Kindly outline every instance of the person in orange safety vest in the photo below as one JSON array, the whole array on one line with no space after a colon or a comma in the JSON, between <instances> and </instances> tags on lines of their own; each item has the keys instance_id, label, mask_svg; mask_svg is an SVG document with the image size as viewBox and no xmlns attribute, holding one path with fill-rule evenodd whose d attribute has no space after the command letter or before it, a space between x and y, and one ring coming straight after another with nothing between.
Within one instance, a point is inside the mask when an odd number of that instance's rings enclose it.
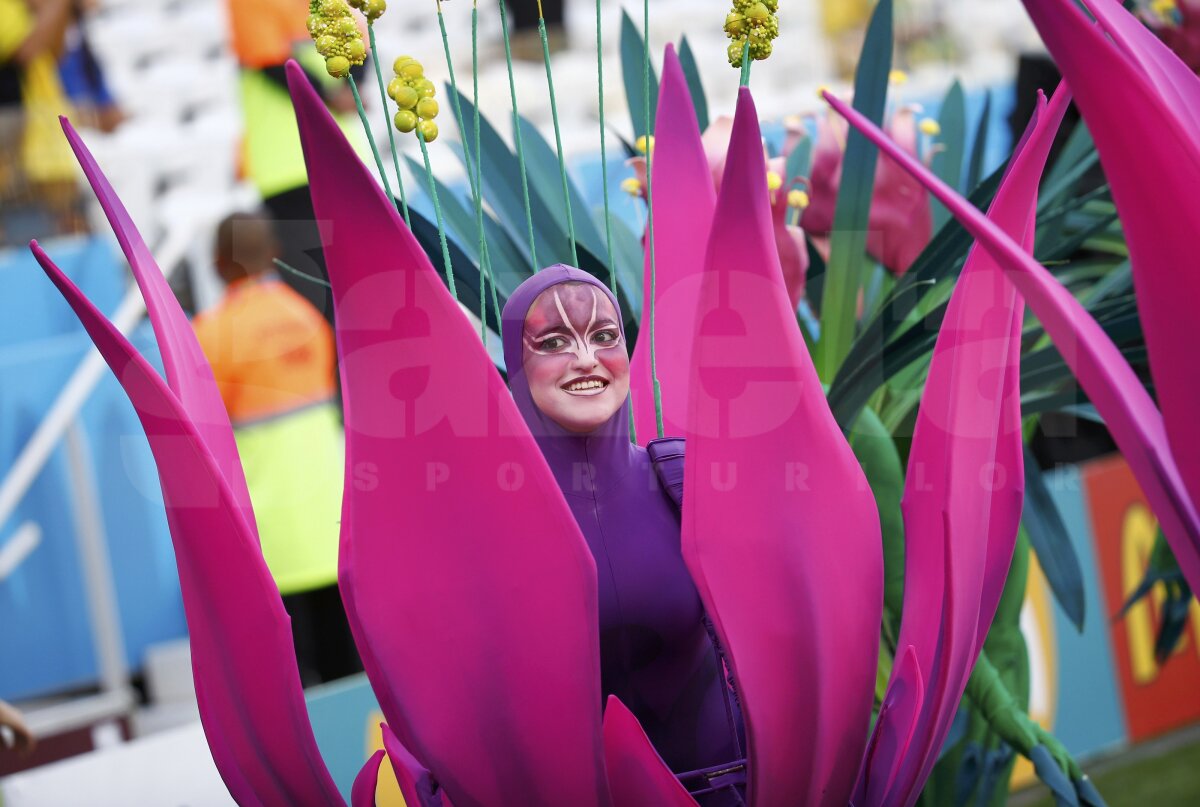
<instances>
[{"instance_id":1,"label":"person in orange safety vest","mask_svg":"<svg viewBox=\"0 0 1200 807\"><path fill-rule=\"evenodd\" d=\"M218 305L194 318L194 330L211 367L234 430L256 518L262 549L291 619L302 679L306 685L338 678L362 670L336 586L344 442L334 378L335 349L331 327L316 309L275 275L273 261L280 249L270 221L264 215L240 213L225 218L217 229L214 265L228 289Z\"/></svg>"}]
</instances>

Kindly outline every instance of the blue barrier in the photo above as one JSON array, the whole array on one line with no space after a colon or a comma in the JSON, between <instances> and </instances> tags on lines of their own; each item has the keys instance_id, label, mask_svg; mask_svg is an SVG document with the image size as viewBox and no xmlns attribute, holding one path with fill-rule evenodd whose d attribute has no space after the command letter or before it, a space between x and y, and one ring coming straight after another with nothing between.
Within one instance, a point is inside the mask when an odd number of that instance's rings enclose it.
<instances>
[{"instance_id":1,"label":"blue barrier","mask_svg":"<svg viewBox=\"0 0 1200 807\"><path fill-rule=\"evenodd\" d=\"M57 448L12 517L0 527L0 545L24 522L32 519L43 531L40 545L0 588L0 698L18 699L92 685L98 676L76 543L70 480L64 448ZM128 662L136 670L148 645L186 635L178 580L153 459L132 406L111 374L106 373L80 414L103 514ZM0 281L6 293L0 296L0 469L8 470L91 345L74 315L26 250L0 252ZM44 245L48 253L103 311L112 315L129 282L109 243L98 239L69 239ZM160 368L161 363L151 330L144 324L130 338L140 351Z\"/></svg>"}]
</instances>

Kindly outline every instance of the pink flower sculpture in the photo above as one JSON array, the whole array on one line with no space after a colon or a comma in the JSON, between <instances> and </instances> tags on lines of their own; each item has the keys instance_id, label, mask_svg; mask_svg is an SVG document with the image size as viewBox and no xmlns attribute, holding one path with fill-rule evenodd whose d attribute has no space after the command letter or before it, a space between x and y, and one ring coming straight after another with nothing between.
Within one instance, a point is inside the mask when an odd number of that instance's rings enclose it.
<instances>
[{"instance_id":1,"label":"pink flower sculpture","mask_svg":"<svg viewBox=\"0 0 1200 807\"><path fill-rule=\"evenodd\" d=\"M1194 468L1174 464L1198 432L1172 419L1172 395L1196 408L1195 366L1162 366L1162 337L1149 344L1168 426L1111 341L1066 290L1031 257L1038 180L1068 97L1062 89L1039 108L986 217L932 176L922 163L831 95L830 104L948 207L978 240L949 304L918 415L903 503L908 552L899 652L875 726L869 735L882 607L882 553L876 503L830 410L799 331L780 263L757 116L749 89L741 89L718 194L694 119L663 117L687 99L667 56L659 131L663 189L661 281L654 291L664 421L689 440L682 523L682 554L722 644L741 699L748 746L748 805L913 805L934 763L994 614L1012 554L1023 494L1018 379L1023 304L1027 301L1075 371L1134 468L1195 587L1197 517L1187 490ZM335 301L348 440L339 582L354 635L385 717L384 746L410 806L628 805L694 805L652 747L633 714L614 698L601 711L596 566L554 478L486 352L432 265L295 64L287 68L317 216L330 224L326 252ZM209 748L232 795L242 805L341 805L311 735L283 608L256 541L230 433L191 331L127 214L69 124L66 130L141 285L169 373L165 382L34 243L37 259L74 309L137 409L159 467L193 644L193 669ZM1107 40L1065 0L1039 0L1034 17L1071 80L1097 49L1094 77L1082 77L1080 97L1123 207L1138 201L1139 178L1105 137L1109 109L1084 87L1089 79L1124 104L1141 92L1148 120L1133 134L1186 162L1177 186L1152 172L1153 187L1187 209L1160 226L1167 245L1195 212L1180 191L1195 179L1187 115L1200 91L1129 30L1111 0L1090 0L1112 39ZM1141 304L1165 317L1165 264L1147 247L1161 204L1128 224ZM351 796L354 807L370 807L382 754L366 762ZM646 370L631 375L640 436L645 431L651 380ZM1192 289L1195 272L1175 281Z\"/></svg>"},{"instance_id":2,"label":"pink flower sculpture","mask_svg":"<svg viewBox=\"0 0 1200 807\"><path fill-rule=\"evenodd\" d=\"M878 162L868 226L867 252L896 275L903 275L927 244L932 234L932 216L928 195L921 185L889 159L883 157ZM826 115L818 118L818 133L813 155L810 182L810 204L800 221L804 229L815 238L826 238L832 230L848 130L845 121ZM892 114L887 123L888 134L908 154L918 158L918 132L914 112L908 108L901 108Z\"/></svg>"}]
</instances>

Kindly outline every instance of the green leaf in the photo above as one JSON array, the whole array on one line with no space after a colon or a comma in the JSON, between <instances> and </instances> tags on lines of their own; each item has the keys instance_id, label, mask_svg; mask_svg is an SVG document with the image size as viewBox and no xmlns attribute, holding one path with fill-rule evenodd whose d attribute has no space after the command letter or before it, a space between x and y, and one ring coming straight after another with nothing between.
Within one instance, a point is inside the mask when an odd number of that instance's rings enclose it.
<instances>
[{"instance_id":1,"label":"green leaf","mask_svg":"<svg viewBox=\"0 0 1200 807\"><path fill-rule=\"evenodd\" d=\"M1071 542L1066 526L1048 489L1042 471L1027 445L1024 450L1025 494L1022 522L1050 587L1065 614L1078 631L1082 632L1086 613L1083 577L1078 557Z\"/></svg>"},{"instance_id":2,"label":"green leaf","mask_svg":"<svg viewBox=\"0 0 1200 807\"><path fill-rule=\"evenodd\" d=\"M900 617L903 599L905 546L903 518L900 507L904 484L904 472L892 437L872 410L865 408L855 422L848 436L849 443L862 467L873 494L879 512L883 544L885 575L885 605L895 618Z\"/></svg>"},{"instance_id":3,"label":"green leaf","mask_svg":"<svg viewBox=\"0 0 1200 807\"><path fill-rule=\"evenodd\" d=\"M784 188L791 189L794 180L800 177L807 177L811 167L811 156L813 145L812 138L806 134L793 148L786 158L785 167Z\"/></svg>"},{"instance_id":4,"label":"green leaf","mask_svg":"<svg viewBox=\"0 0 1200 807\"><path fill-rule=\"evenodd\" d=\"M496 279L498 291L504 299L525 279L532 275L533 269L527 255L523 254L502 227L485 213L484 225L493 275ZM435 182L448 234L453 236L476 272L479 271L480 258L478 248L478 236L474 214L451 189L435 177ZM431 191L423 164L406 155L407 165L422 191L429 195ZM430 253L432 260L440 260L440 244L437 253ZM460 267L456 262L456 274Z\"/></svg>"},{"instance_id":5,"label":"green leaf","mask_svg":"<svg viewBox=\"0 0 1200 807\"><path fill-rule=\"evenodd\" d=\"M483 162L482 176L484 197L508 233L528 256L528 227L522 193L521 164L485 116L481 116L480 133ZM565 227L559 227L542 199L531 187L530 203L539 261L544 265L570 260L571 253L569 240ZM474 106L461 92L459 98L462 105L464 120L473 120ZM463 133L462 144L474 160L473 131L470 136ZM448 95L453 93L453 89L446 86Z\"/></svg>"},{"instance_id":6,"label":"green leaf","mask_svg":"<svg viewBox=\"0 0 1200 807\"><path fill-rule=\"evenodd\" d=\"M815 362L823 380L832 379L848 354L855 333L858 294L867 260L865 250L878 149L856 130L852 130L848 137L838 198L836 204L822 314L822 329ZM856 75L854 94L854 108L876 124L882 124L893 51L893 0L879 0L868 27Z\"/></svg>"},{"instance_id":7,"label":"green leaf","mask_svg":"<svg viewBox=\"0 0 1200 807\"><path fill-rule=\"evenodd\" d=\"M653 65L650 66L650 95L649 99L650 119L647 123L645 112L646 95L644 70L645 66L645 44L641 34L628 13L623 8L621 21L620 44L621 64L625 89L633 126L635 140L654 130L654 117L657 107L659 81Z\"/></svg>"},{"instance_id":8,"label":"green leaf","mask_svg":"<svg viewBox=\"0 0 1200 807\"><path fill-rule=\"evenodd\" d=\"M555 148L540 134L535 126L522 116L519 120L522 134L526 164L532 192L536 192L552 215L557 226L563 233L568 233L566 206L563 195L561 174ZM604 256L607 252L604 239L590 216L575 215L574 219L576 238L579 244L598 256ZM572 210L587 211L587 203L573 181L568 175L568 189Z\"/></svg>"},{"instance_id":9,"label":"green leaf","mask_svg":"<svg viewBox=\"0 0 1200 807\"><path fill-rule=\"evenodd\" d=\"M961 84L956 80L952 84L943 100L939 115L939 125L941 130L938 140L943 149L934 156L931 167L935 174L952 188L961 191L963 165L966 140L966 112L965 95ZM940 229L950 217L949 212L938 202L932 200L934 231Z\"/></svg>"},{"instance_id":10,"label":"green leaf","mask_svg":"<svg viewBox=\"0 0 1200 807\"><path fill-rule=\"evenodd\" d=\"M976 131L971 152L965 189L972 192L981 181L987 149L987 143L990 124L992 100L991 91L985 90L985 97L984 104Z\"/></svg>"},{"instance_id":11,"label":"green leaf","mask_svg":"<svg viewBox=\"0 0 1200 807\"><path fill-rule=\"evenodd\" d=\"M688 39L685 35L680 42L679 57L692 100L700 130L702 134L709 126L709 116L708 103L698 67Z\"/></svg>"}]
</instances>

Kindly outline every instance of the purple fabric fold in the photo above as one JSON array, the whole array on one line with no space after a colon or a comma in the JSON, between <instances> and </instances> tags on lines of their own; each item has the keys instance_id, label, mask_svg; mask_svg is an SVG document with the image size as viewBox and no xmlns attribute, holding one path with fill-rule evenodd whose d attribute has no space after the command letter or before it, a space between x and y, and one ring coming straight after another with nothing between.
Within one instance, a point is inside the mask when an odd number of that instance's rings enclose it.
<instances>
[{"instance_id":1,"label":"purple fabric fold","mask_svg":"<svg viewBox=\"0 0 1200 807\"><path fill-rule=\"evenodd\" d=\"M861 468L834 419L794 318L773 240L763 153L755 107L748 90L742 89L711 236L694 329L682 335L693 343L683 517L683 554L724 647L736 681L747 726L750 803L756 805L847 804L865 746L875 678L883 589L881 542L877 510Z\"/></svg>"},{"instance_id":2,"label":"purple fabric fold","mask_svg":"<svg viewBox=\"0 0 1200 807\"><path fill-rule=\"evenodd\" d=\"M257 533L250 498L228 415L216 385L210 365L204 356L189 322L176 299L162 272L124 206L92 155L67 119L61 116L61 124L68 141L114 232L143 296L164 364L168 385L181 403L198 434L211 453L257 542Z\"/></svg>"},{"instance_id":3,"label":"purple fabric fold","mask_svg":"<svg viewBox=\"0 0 1200 807\"><path fill-rule=\"evenodd\" d=\"M34 242L31 247L35 257L69 303L129 397L145 430L159 473L177 563L190 638L193 670L202 722L217 767L236 802L245 805L324 805L344 803L317 750L308 717L296 664L288 618L253 533L188 410L157 373Z\"/></svg>"},{"instance_id":4,"label":"purple fabric fold","mask_svg":"<svg viewBox=\"0 0 1200 807\"><path fill-rule=\"evenodd\" d=\"M977 245L970 253L950 301L935 347L916 422L902 503L906 538L905 601L898 645L913 650L915 665L897 664L892 681L907 690L913 685L903 677L920 671L927 691L906 754L893 757L897 772L867 771L873 779L894 780L885 797L864 804L913 804L938 755L997 606L1010 565L1023 503L1024 482L1019 393L1020 328L1025 303L992 257ZM1038 183L1070 95L1060 90L1050 111L1040 96L1032 123L1015 152L987 218L1031 250Z\"/></svg>"},{"instance_id":5,"label":"purple fabric fold","mask_svg":"<svg viewBox=\"0 0 1200 807\"><path fill-rule=\"evenodd\" d=\"M317 218L328 233L325 252L334 298L346 428L346 474L339 578L355 638L388 724L419 763L429 769L457 807L554 803L601 806L608 803L601 734L596 570L592 557L545 461L476 334L418 244L348 143L296 63L287 68Z\"/></svg>"},{"instance_id":6,"label":"purple fabric fold","mask_svg":"<svg viewBox=\"0 0 1200 807\"><path fill-rule=\"evenodd\" d=\"M633 714L615 696L609 696L604 714L603 731L608 779L614 805L622 807L695 807L696 803L657 753Z\"/></svg>"},{"instance_id":7,"label":"purple fabric fold","mask_svg":"<svg viewBox=\"0 0 1200 807\"><path fill-rule=\"evenodd\" d=\"M1200 525L1168 446L1163 420L1146 390L1114 344L1079 302L996 224L992 222L920 164L892 144L883 133L841 101L826 92L825 97L835 109L913 175L920 179L996 260L1036 314L1098 410L1143 489L1189 580L1200 585L1200 555L1194 549L1200 545Z\"/></svg>"},{"instance_id":8,"label":"purple fabric fold","mask_svg":"<svg viewBox=\"0 0 1200 807\"><path fill-rule=\"evenodd\" d=\"M655 294L651 293L648 246L646 259L642 318L638 340L631 358L630 378L637 442L643 446L658 435L650 363L650 300L655 300L655 341L656 367L661 389L665 437L685 436L692 345L687 337L692 333L701 277L716 202L711 174L683 69L672 45L666 47L656 117L655 146L652 159L655 242Z\"/></svg>"},{"instance_id":9,"label":"purple fabric fold","mask_svg":"<svg viewBox=\"0 0 1200 807\"><path fill-rule=\"evenodd\" d=\"M1161 458L1167 478L1156 487L1171 487L1176 473L1184 481L1192 511L1200 500L1200 368L1194 346L1200 338L1194 303L1200 295L1200 269L1190 259L1200 225L1200 199L1195 195L1200 179L1200 80L1164 45L1113 0L1089 0L1085 3L1100 22L1094 25L1070 0L1044 0L1024 4L1073 92L1095 142L1119 212L1129 248L1138 308L1170 456ZM1156 507L1165 534L1192 588L1200 584L1200 536L1193 521L1166 516Z\"/></svg>"}]
</instances>

